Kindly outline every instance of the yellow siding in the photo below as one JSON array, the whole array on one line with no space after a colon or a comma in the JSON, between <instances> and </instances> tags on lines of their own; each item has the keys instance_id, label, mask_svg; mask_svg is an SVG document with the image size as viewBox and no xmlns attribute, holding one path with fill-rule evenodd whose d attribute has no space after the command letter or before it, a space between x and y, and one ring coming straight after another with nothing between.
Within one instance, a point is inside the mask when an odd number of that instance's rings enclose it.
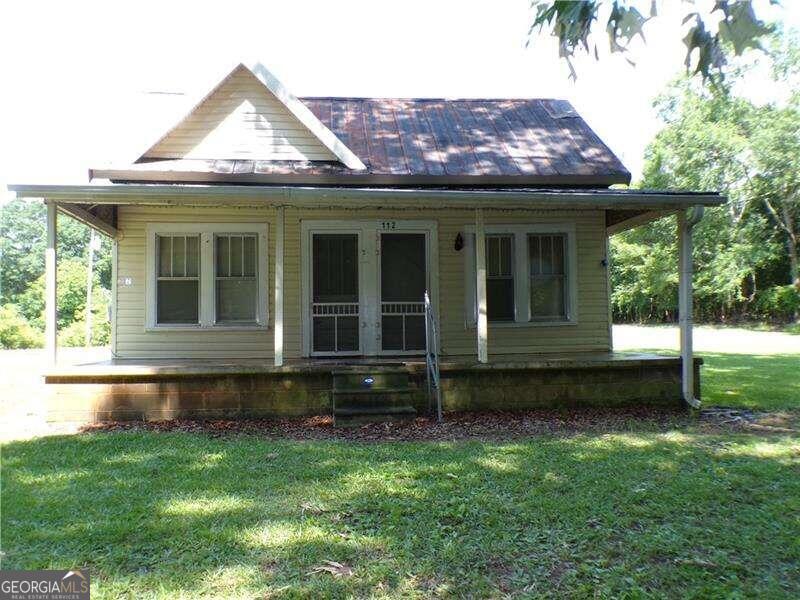
<instances>
[{"instance_id":1,"label":"yellow siding","mask_svg":"<svg viewBox=\"0 0 800 600\"><path fill-rule=\"evenodd\" d=\"M337 160L336 156L310 131L251 73L245 69L239 69L213 93L187 118L145 155L155 158L284 160Z\"/></svg>"},{"instance_id":2,"label":"yellow siding","mask_svg":"<svg viewBox=\"0 0 800 600\"><path fill-rule=\"evenodd\" d=\"M123 234L118 243L117 278L132 278L132 286L117 285L116 354L121 357L142 358L197 358L236 357L271 358L273 349L273 330L235 331L211 330L161 331L145 331L146 279L145 259L146 247L145 224L161 222L197 222L268 223L268 278L268 299L271 308L274 291L274 210L243 208L185 208L131 207L121 206L118 215L118 224Z\"/></svg>"},{"instance_id":3,"label":"yellow siding","mask_svg":"<svg viewBox=\"0 0 800 600\"><path fill-rule=\"evenodd\" d=\"M274 209L122 207L120 211L119 225L124 235L118 250L118 277L132 276L133 286L118 288L117 354L121 356L140 357L272 357L272 328L274 289ZM270 330L253 332L199 331L175 332L145 332L145 308L144 229L147 222L190 221L211 222L269 222L269 274ZM304 210L287 208L285 213L284 304L285 357L298 358L302 354L301 260L301 220L361 220L365 219L434 220L438 223L439 281L439 312L443 354L468 355L476 353L475 329L465 327L465 296L464 253L454 250L455 236L474 221L474 212L467 210ZM485 223L575 223L578 260L578 322L574 325L501 328L489 326L489 355L523 353L609 350L608 303L606 272L601 262L606 253L603 211L494 211L486 210Z\"/></svg>"}]
</instances>

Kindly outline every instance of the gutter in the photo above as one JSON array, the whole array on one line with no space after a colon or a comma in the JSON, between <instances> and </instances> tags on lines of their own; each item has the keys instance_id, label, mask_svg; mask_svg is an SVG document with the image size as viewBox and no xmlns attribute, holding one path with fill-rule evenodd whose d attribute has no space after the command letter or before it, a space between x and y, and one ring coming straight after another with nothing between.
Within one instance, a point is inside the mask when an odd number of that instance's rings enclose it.
<instances>
[{"instance_id":1,"label":"gutter","mask_svg":"<svg viewBox=\"0 0 800 600\"><path fill-rule=\"evenodd\" d=\"M381 201L392 202L394 208L399 204L414 208L431 208L431 201L437 202L436 208L455 207L466 208L562 208L612 209L646 210L655 208L679 210L698 205L711 206L723 204L726 198L716 193L658 192L627 190L544 190L540 189L520 190L486 189L369 188L291 186L189 185L158 184L113 184L109 185L9 185L8 189L16 193L18 197L45 198L60 202L105 204L208 205L218 206L247 204L283 206L320 207L322 202L328 201L341 208L374 205Z\"/></svg>"}]
</instances>

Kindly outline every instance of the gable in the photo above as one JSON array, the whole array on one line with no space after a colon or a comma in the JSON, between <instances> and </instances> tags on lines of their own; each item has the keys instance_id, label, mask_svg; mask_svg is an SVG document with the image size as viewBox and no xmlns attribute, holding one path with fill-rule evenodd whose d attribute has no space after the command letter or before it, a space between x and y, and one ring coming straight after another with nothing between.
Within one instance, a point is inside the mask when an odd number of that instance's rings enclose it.
<instances>
[{"instance_id":1,"label":"gable","mask_svg":"<svg viewBox=\"0 0 800 600\"><path fill-rule=\"evenodd\" d=\"M281 161L339 161L339 157L269 89L247 68L240 65L180 123L169 132L143 155L141 159L206 159L214 160L239 159Z\"/></svg>"}]
</instances>

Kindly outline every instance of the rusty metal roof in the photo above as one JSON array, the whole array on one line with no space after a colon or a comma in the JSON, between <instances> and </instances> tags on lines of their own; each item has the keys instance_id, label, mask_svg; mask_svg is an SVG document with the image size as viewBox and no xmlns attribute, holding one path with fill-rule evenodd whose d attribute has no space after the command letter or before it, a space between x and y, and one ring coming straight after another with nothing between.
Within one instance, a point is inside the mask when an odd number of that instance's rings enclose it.
<instances>
[{"instance_id":1,"label":"rusty metal roof","mask_svg":"<svg viewBox=\"0 0 800 600\"><path fill-rule=\"evenodd\" d=\"M587 176L598 175L618 177L620 183L627 183L631 176L620 161L590 128L567 101L543 99L489 99L467 100L364 98L301 98L302 102L360 158L372 173L385 175L482 176Z\"/></svg>"},{"instance_id":2,"label":"rusty metal roof","mask_svg":"<svg viewBox=\"0 0 800 600\"><path fill-rule=\"evenodd\" d=\"M308 97L299 99L366 165L366 170L353 170L338 162L298 161L175 159L141 159L131 166L92 169L89 176L117 181L211 182L226 183L311 183L357 185L500 185L606 186L630 181L630 173L567 101L547 99L426 99Z\"/></svg>"}]
</instances>

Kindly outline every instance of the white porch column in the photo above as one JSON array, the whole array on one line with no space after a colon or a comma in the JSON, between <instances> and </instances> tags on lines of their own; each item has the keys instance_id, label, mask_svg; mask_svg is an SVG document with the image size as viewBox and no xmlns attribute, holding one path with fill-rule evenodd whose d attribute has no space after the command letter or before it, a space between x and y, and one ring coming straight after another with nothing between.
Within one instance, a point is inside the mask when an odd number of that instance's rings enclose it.
<instances>
[{"instance_id":1,"label":"white porch column","mask_svg":"<svg viewBox=\"0 0 800 600\"><path fill-rule=\"evenodd\" d=\"M485 237L483 209L477 208L475 215L476 278L477 308L477 346L478 362L483 363L488 363L488 331L487 308Z\"/></svg>"},{"instance_id":2,"label":"white porch column","mask_svg":"<svg viewBox=\"0 0 800 600\"><path fill-rule=\"evenodd\" d=\"M692 208L688 218L685 211L680 211L677 216L677 222L679 242L679 314L680 348L682 363L682 394L685 401L694 408L700 408L700 402L694 396L694 363L692 334L693 330L693 283L692 228L703 216L703 207L697 206Z\"/></svg>"},{"instance_id":3,"label":"white porch column","mask_svg":"<svg viewBox=\"0 0 800 600\"><path fill-rule=\"evenodd\" d=\"M57 261L57 208L55 203L49 199L46 203L47 209L47 243L45 257L46 268L45 277L45 345L47 359L53 364L57 363L57 296L56 283Z\"/></svg>"},{"instance_id":4,"label":"white porch column","mask_svg":"<svg viewBox=\"0 0 800 600\"><path fill-rule=\"evenodd\" d=\"M276 217L275 248L275 291L274 314L274 366L283 366L284 339L283 322L284 279L284 207L278 207Z\"/></svg>"}]
</instances>

